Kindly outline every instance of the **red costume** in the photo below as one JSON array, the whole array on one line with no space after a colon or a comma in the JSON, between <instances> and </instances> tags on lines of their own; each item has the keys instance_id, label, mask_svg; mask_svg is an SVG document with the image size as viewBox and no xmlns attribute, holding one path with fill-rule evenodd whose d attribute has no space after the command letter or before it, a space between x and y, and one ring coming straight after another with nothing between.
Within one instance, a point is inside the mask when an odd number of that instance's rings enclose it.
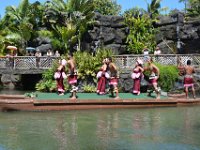
<instances>
[{"instance_id":1,"label":"red costume","mask_svg":"<svg viewBox=\"0 0 200 150\"><path fill-rule=\"evenodd\" d=\"M56 78L57 84L57 91L60 93L64 93L65 91L64 87L64 83L63 82L66 77L65 71L65 67L60 68L62 69L58 69L56 73L54 75L55 80Z\"/></svg>"},{"instance_id":2,"label":"red costume","mask_svg":"<svg viewBox=\"0 0 200 150\"><path fill-rule=\"evenodd\" d=\"M184 80L184 87L190 87L194 85L193 76L191 75L185 75Z\"/></svg>"},{"instance_id":3,"label":"red costume","mask_svg":"<svg viewBox=\"0 0 200 150\"><path fill-rule=\"evenodd\" d=\"M102 70L98 72L97 75L98 80L97 87L97 93L101 95L105 94L106 93L105 89L106 91L106 84L108 77L109 79L109 74L101 69Z\"/></svg>"},{"instance_id":4,"label":"red costume","mask_svg":"<svg viewBox=\"0 0 200 150\"><path fill-rule=\"evenodd\" d=\"M140 84L142 76L142 72L140 70L134 69L132 75L132 79L134 80L133 91L134 94L138 94L139 96L140 92Z\"/></svg>"}]
</instances>

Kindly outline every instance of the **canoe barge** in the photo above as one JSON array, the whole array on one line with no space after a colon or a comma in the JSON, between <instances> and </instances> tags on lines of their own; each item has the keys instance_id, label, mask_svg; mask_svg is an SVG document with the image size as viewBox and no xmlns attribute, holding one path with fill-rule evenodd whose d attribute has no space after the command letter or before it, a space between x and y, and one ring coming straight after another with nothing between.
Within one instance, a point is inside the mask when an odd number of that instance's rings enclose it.
<instances>
[{"instance_id":1,"label":"canoe barge","mask_svg":"<svg viewBox=\"0 0 200 150\"><path fill-rule=\"evenodd\" d=\"M166 97L168 98L158 100L154 99L144 99L140 98L140 99L135 98L131 99L118 99L118 100L111 98L105 99L77 99L75 100L58 98L60 99L47 99L39 100L35 98L29 98L25 97L22 95L0 95L0 111L51 111L70 110L91 109L96 109L115 108L113 109L122 108L137 108L158 107L172 107L194 105L199 105L200 103L200 98L194 99L188 99L172 97Z\"/></svg>"}]
</instances>

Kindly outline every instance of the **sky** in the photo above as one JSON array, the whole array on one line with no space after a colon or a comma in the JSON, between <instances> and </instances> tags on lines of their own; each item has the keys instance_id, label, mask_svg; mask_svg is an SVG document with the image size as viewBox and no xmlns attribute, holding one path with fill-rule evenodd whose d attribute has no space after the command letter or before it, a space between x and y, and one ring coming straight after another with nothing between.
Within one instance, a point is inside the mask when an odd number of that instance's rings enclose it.
<instances>
[{"instance_id":1,"label":"sky","mask_svg":"<svg viewBox=\"0 0 200 150\"><path fill-rule=\"evenodd\" d=\"M116 0L118 4L120 4L122 7L122 12L126 10L137 6L145 9L147 8L147 4L146 2L150 3L152 1L150 0ZM177 2L180 0L161 0L161 7L168 7L170 11L171 10L176 9L182 10L184 9L184 5L185 4ZM3 17L5 13L5 10L6 6L11 6L9 5L17 6L20 2L20 0L1 0L0 7L0 13L1 17ZM37 0L39 1L42 3L43 3L47 0ZM32 3L36 1L36 0L29 0L30 3ZM164 11L163 13L165 13Z\"/></svg>"}]
</instances>

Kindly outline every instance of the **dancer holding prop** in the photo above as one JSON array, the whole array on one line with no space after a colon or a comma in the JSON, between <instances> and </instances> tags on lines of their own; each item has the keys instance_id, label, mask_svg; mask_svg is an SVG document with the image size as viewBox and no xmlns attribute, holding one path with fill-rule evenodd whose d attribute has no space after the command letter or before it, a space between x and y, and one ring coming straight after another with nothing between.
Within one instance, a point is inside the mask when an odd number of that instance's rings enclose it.
<instances>
[{"instance_id":1,"label":"dancer holding prop","mask_svg":"<svg viewBox=\"0 0 200 150\"><path fill-rule=\"evenodd\" d=\"M76 64L72 54L68 54L67 60L68 72L68 82L71 87L71 91L69 92L73 93L71 95L71 99L76 99L76 95L78 88L76 85L77 83L77 77Z\"/></svg>"},{"instance_id":2,"label":"dancer holding prop","mask_svg":"<svg viewBox=\"0 0 200 150\"><path fill-rule=\"evenodd\" d=\"M56 79L57 85L57 90L59 95L64 95L65 90L64 83L63 84L64 79L68 78L67 77L65 73L65 67L67 63L68 62L64 59L62 59L58 68L57 69L56 73L55 71L54 78Z\"/></svg>"},{"instance_id":3,"label":"dancer holding prop","mask_svg":"<svg viewBox=\"0 0 200 150\"><path fill-rule=\"evenodd\" d=\"M108 67L106 63L108 62L108 59L107 58L103 60L103 64L101 68L100 69L100 70L97 74L98 81L97 86L97 94L102 95L106 94L106 85L107 79L111 78L110 77L108 73L107 74Z\"/></svg>"},{"instance_id":4,"label":"dancer holding prop","mask_svg":"<svg viewBox=\"0 0 200 150\"><path fill-rule=\"evenodd\" d=\"M111 94L113 97L115 92L116 97L115 95L115 99L119 99L118 83L119 75L118 76L118 71L116 65L112 62L112 58L110 58L112 57L108 58L108 60L107 64L109 68L110 74L110 82L109 82Z\"/></svg>"}]
</instances>

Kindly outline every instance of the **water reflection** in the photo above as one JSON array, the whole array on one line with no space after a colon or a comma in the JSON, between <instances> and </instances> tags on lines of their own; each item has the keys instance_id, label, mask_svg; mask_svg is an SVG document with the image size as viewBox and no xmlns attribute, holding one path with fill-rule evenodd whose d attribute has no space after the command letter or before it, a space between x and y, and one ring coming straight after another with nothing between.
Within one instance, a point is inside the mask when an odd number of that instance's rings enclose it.
<instances>
[{"instance_id":1,"label":"water reflection","mask_svg":"<svg viewBox=\"0 0 200 150\"><path fill-rule=\"evenodd\" d=\"M199 141L200 137L200 112L200 106L195 107L180 107L164 108L132 109L124 109L98 110L76 111L48 112L0 112L0 150L33 150L38 149L47 150L64 150L68 149L72 150L93 149L150 149L154 150L167 149L200 149L200 145Z\"/></svg>"}]
</instances>

